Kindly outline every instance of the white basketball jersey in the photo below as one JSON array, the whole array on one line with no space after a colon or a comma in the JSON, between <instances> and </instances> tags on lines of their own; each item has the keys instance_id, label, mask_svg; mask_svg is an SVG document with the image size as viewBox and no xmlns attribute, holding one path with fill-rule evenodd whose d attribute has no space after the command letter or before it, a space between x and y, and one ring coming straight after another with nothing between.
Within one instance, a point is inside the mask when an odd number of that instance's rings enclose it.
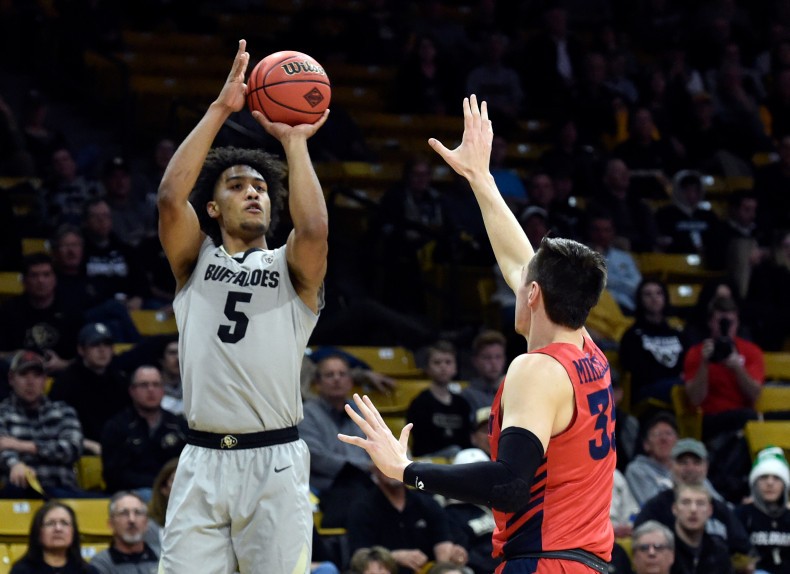
<instances>
[{"instance_id":1,"label":"white basketball jersey","mask_svg":"<svg viewBox=\"0 0 790 574\"><path fill-rule=\"evenodd\" d=\"M183 385L184 412L191 429L219 433L249 433L295 426L303 417L299 375L302 360L309 337L319 317L299 298L289 276L284 246L274 250L255 249L233 256L207 238L201 247L196 266L189 280L176 296L174 306L179 333L179 354Z\"/></svg>"}]
</instances>

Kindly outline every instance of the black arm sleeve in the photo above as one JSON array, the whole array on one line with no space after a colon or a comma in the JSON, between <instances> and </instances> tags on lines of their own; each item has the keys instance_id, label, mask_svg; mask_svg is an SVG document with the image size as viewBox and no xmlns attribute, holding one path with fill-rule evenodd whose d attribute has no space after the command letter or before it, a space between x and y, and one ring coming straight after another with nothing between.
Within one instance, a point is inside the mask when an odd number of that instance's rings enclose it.
<instances>
[{"instance_id":1,"label":"black arm sleeve","mask_svg":"<svg viewBox=\"0 0 790 574\"><path fill-rule=\"evenodd\" d=\"M529 502L531 483L544 455L542 444L536 435L530 431L519 427L509 427L500 434L497 461L491 461L457 465L448 465L414 462L408 465L404 472L404 483L425 491L462 501L485 505L506 512L514 512Z\"/></svg>"}]
</instances>

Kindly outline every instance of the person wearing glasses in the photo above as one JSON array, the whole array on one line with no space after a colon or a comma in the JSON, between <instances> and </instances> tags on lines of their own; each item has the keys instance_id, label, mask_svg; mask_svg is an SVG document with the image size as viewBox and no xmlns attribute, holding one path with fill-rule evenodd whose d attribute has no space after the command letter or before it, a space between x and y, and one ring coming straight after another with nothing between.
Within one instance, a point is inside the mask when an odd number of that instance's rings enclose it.
<instances>
[{"instance_id":1,"label":"person wearing glasses","mask_svg":"<svg viewBox=\"0 0 790 574\"><path fill-rule=\"evenodd\" d=\"M10 574L32 574L56 572L60 574L96 574L97 570L86 562L81 555L80 537L75 514L72 508L61 502L53 500L46 503L37 510L32 520L26 553L11 567Z\"/></svg>"},{"instance_id":2,"label":"person wearing glasses","mask_svg":"<svg viewBox=\"0 0 790 574\"><path fill-rule=\"evenodd\" d=\"M674 546L674 536L671 530L662 524L654 520L649 520L636 528L632 534L632 563L635 574L670 574L675 557Z\"/></svg>"},{"instance_id":3,"label":"person wearing glasses","mask_svg":"<svg viewBox=\"0 0 790 574\"><path fill-rule=\"evenodd\" d=\"M179 456L186 442L187 423L183 416L174 414L161 407L165 392L164 383L159 369L151 365L142 365L133 372L129 386L131 405L108 420L104 427L101 435L103 474L109 493L121 490L133 490L147 502L150 500L153 483L160 469L170 460Z\"/></svg>"},{"instance_id":4,"label":"person wearing glasses","mask_svg":"<svg viewBox=\"0 0 790 574\"><path fill-rule=\"evenodd\" d=\"M112 542L109 548L100 552L92 559L91 564L101 574L157 574L159 561L158 552L147 541L148 520L146 503L133 491L119 491L111 497L109 505L109 524L113 534Z\"/></svg>"}]
</instances>

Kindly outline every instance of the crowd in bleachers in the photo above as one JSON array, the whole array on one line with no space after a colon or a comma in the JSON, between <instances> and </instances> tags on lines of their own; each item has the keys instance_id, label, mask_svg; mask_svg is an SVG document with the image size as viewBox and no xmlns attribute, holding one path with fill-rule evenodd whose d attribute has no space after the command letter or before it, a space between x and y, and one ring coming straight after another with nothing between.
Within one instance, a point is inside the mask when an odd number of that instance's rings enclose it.
<instances>
[{"instance_id":1,"label":"crowd in bleachers","mask_svg":"<svg viewBox=\"0 0 790 574\"><path fill-rule=\"evenodd\" d=\"M790 447L788 427L761 443L757 423L788 418L789 405L768 402L766 391L790 385L790 48L790 2L624 0L446 0L163 2L31 2L0 5L0 61L5 79L0 95L0 257L0 399L13 411L22 370L43 384L41 404L67 404L80 429L73 452L55 461L62 469L80 468L79 484L46 479L58 472L39 472L41 490L105 498L128 489L149 503L154 521L165 524L158 471L184 444L176 338L151 334L172 331L174 281L157 236L156 189L177 143L215 93L238 37L245 37L254 60L281 48L303 50L325 66L334 88L330 119L309 144L327 198L331 230L325 306L310 345L346 349L336 370L360 366L358 385L390 402L402 392L409 402L390 406L391 426L412 420L443 421L430 438L464 436L458 441L428 441L414 428L416 452L446 460L477 446L474 436L507 364L527 343L511 331L515 301L498 273L477 206L468 187L430 154L428 136L451 146L461 136L461 98L471 92L488 101L496 135L491 167L497 184L534 245L546 234L581 240L606 256L610 280L586 327L609 358L618 398L618 494L635 497L635 507L617 497L616 532L639 573L641 553L661 553L653 538L675 533L676 571L703 534L672 516L642 515L682 483L705 484L705 491L682 492L711 506L707 544L729 544L728 555L763 557L756 567L772 574L788 571L790 543L772 553L757 541L759 516L770 516L790 537L786 461L765 446ZM372 516L345 517L348 486L322 498L336 476L367 485L376 504L408 497L378 476L380 493L357 461L339 465L316 487L319 545L329 546L319 562L361 573L373 562L390 571L427 571L464 550L467 573L488 571L479 546L493 524L452 501L413 503L441 524L419 550L370 539ZM26 472L41 464L23 445L0 442L5 489L21 497L40 498ZM243 111L224 127L217 142L280 151ZM404 375L354 354L352 346L400 347L420 364ZM131 425L158 452L121 450L118 427ZM321 401L322 355L313 355L318 374L304 379L305 401ZM783 479L783 498L766 500L760 480L763 475ZM736 545L718 527L726 510L746 540ZM102 125L109 143L84 141L82 123ZM287 216L273 232L272 245L280 244L289 230ZM86 466L102 461L104 476L90 483ZM67 510L47 507L62 523L73 519ZM752 470L759 451L769 473ZM20 367L21 350L37 356ZM327 425L336 424L337 413L327 407ZM11 426L0 418L0 441ZM703 476L684 474L694 464Z\"/></svg>"}]
</instances>

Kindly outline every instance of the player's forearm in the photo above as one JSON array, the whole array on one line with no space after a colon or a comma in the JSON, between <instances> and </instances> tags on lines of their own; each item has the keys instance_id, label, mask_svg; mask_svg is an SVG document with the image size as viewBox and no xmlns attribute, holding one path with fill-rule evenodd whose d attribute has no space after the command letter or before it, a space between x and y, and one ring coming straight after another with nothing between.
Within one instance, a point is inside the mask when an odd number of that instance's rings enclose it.
<instances>
[{"instance_id":1,"label":"player's forearm","mask_svg":"<svg viewBox=\"0 0 790 574\"><path fill-rule=\"evenodd\" d=\"M527 264L533 255L534 251L523 229L501 195L490 172L483 174L476 174L468 179L480 207L487 233L499 266L507 283L514 292L519 288L522 267Z\"/></svg>"},{"instance_id":2,"label":"player's forearm","mask_svg":"<svg viewBox=\"0 0 790 574\"><path fill-rule=\"evenodd\" d=\"M306 139L301 136L282 140L288 166L289 209L296 233L301 236L325 240L328 235L328 220L326 204L322 188L314 169L308 151Z\"/></svg>"},{"instance_id":3,"label":"player's forearm","mask_svg":"<svg viewBox=\"0 0 790 574\"><path fill-rule=\"evenodd\" d=\"M233 111L226 106L214 101L196 126L178 147L166 169L159 187L158 200L160 207L168 202L186 202L198 178L204 161L218 132Z\"/></svg>"}]
</instances>

